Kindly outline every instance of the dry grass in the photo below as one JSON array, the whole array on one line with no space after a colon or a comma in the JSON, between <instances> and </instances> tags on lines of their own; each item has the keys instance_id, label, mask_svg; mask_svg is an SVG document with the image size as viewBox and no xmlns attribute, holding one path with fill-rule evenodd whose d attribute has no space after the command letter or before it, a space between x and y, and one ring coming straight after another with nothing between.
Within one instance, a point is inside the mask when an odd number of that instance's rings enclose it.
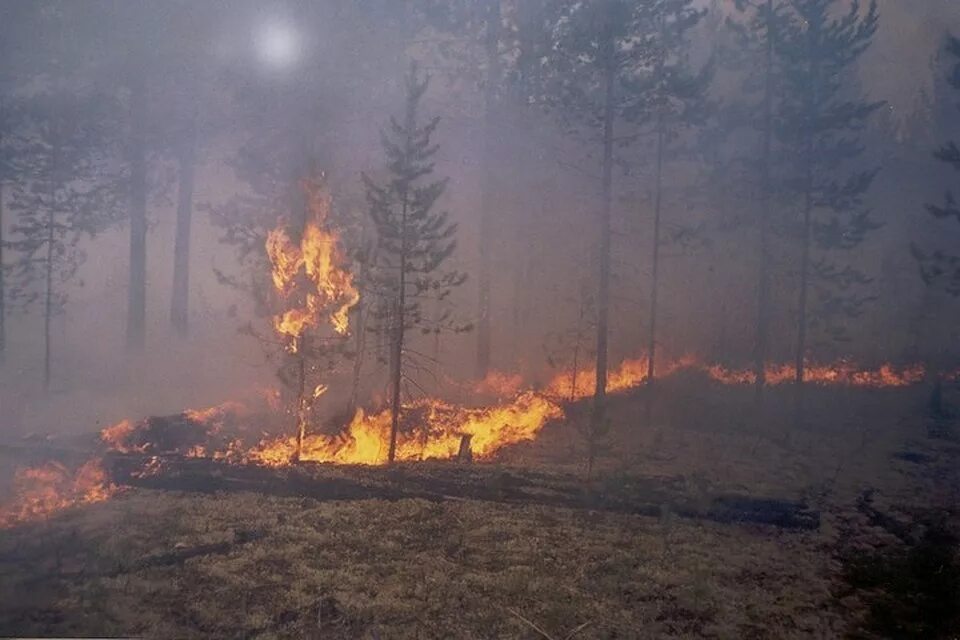
<instances>
[{"instance_id":1,"label":"dry grass","mask_svg":"<svg viewBox=\"0 0 960 640\"><path fill-rule=\"evenodd\" d=\"M141 634L150 637L298 637L316 629L319 613L325 638L373 637L374 630L383 638L541 638L521 616L556 639L582 626L576 638L747 637L783 638L837 635L843 619L829 608L830 560L821 552L822 534L804 534L657 519L473 502L429 503L417 500L326 503L243 494L212 497L136 491L107 503L62 515L51 522L7 532L0 539L3 580L0 633ZM260 540L234 543L227 552L199 555L168 566L157 566L165 554L236 540L239 531L266 534Z\"/></svg>"},{"instance_id":2,"label":"dry grass","mask_svg":"<svg viewBox=\"0 0 960 640\"><path fill-rule=\"evenodd\" d=\"M141 635L146 637L339 638L799 638L843 636L867 611L858 594L837 597L842 568L835 557L839 533L867 526L852 507L857 492L875 486L887 502L918 505L957 499L956 474L945 477L933 469L956 468L957 446L926 439L919 391L813 394L808 427L787 437L786 396L773 394L761 431L749 427L747 398L708 389L658 409L657 424L640 428L637 398L619 399L610 410L613 427L600 468L606 473L624 471L684 477L692 494L705 486L816 500L826 513L821 531L806 533L680 520L666 512L659 518L453 500L437 504L418 500L329 502L245 494L209 496L136 490L104 503L65 512L48 521L0 532L0 634ZM504 458L515 464L579 470L583 442L574 417L567 425L553 425L538 442L512 450ZM932 456L933 465L922 466L890 458L905 448Z\"/></svg>"}]
</instances>

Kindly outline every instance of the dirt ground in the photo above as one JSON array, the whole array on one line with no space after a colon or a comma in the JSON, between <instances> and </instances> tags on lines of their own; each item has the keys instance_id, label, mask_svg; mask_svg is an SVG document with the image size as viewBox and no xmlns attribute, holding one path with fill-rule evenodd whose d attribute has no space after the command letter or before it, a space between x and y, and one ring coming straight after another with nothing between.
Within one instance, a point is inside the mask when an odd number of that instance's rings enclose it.
<instances>
[{"instance_id":1,"label":"dirt ground","mask_svg":"<svg viewBox=\"0 0 960 640\"><path fill-rule=\"evenodd\" d=\"M131 635L147 637L281 638L724 638L951 637L954 606L960 607L954 538L960 492L960 452L950 420L927 417L924 390L810 390L803 427L792 422L788 389L772 390L760 416L752 408L751 393L678 378L663 386L652 427L642 426L643 396L630 394L612 400L610 430L603 438L598 475L610 478L624 472L683 479L693 492L716 488L806 501L823 513L819 531L787 531L768 526L714 523L679 517L667 510L653 517L465 500L367 500L328 502L245 493L205 495L139 489L126 491L105 502L65 511L48 520L0 531L0 635ZM568 421L550 425L538 440L504 452L497 464L583 472L582 407L572 407ZM898 611L894 620L879 619L881 611Z\"/></svg>"}]
</instances>

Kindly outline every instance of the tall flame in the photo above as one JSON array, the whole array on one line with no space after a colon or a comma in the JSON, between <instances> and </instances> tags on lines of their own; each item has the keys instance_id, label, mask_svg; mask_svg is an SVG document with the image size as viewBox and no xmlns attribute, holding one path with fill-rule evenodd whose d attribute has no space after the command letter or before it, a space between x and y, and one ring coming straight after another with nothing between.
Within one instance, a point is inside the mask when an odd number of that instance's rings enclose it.
<instances>
[{"instance_id":1,"label":"tall flame","mask_svg":"<svg viewBox=\"0 0 960 640\"><path fill-rule=\"evenodd\" d=\"M307 181L305 185L309 218L304 225L299 244L294 243L282 226L270 231L266 241L266 251L272 267L272 278L275 289L282 299L291 299L297 291L301 275L306 287L302 302L274 317L274 326L278 332L291 339L287 349L296 352L298 340L308 328L316 327L322 314L326 314L334 330L344 336L349 330L349 311L359 300L359 293L354 284L352 274L340 266L344 263L337 234L327 227L331 208L331 199L326 190L317 182Z\"/></svg>"}]
</instances>

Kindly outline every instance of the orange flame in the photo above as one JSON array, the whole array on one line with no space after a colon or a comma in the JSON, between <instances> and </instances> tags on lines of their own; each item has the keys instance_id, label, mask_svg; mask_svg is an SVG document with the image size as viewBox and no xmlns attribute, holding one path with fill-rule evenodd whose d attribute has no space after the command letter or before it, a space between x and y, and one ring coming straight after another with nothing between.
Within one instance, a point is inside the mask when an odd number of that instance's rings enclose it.
<instances>
[{"instance_id":1,"label":"orange flame","mask_svg":"<svg viewBox=\"0 0 960 640\"><path fill-rule=\"evenodd\" d=\"M64 465L57 462L49 462L39 466L22 469L16 473L14 481L14 498L0 509L0 528L6 528L25 522L43 519L58 511L77 504L87 504L106 500L116 491L116 487L109 483L99 459L91 459L72 474Z\"/></svg>"},{"instance_id":2,"label":"orange flame","mask_svg":"<svg viewBox=\"0 0 960 640\"><path fill-rule=\"evenodd\" d=\"M549 420L562 417L563 413L559 405L539 394L529 391L520 394L511 402L488 408L465 408L433 399L419 400L404 408L407 424L398 437L397 460L417 460L437 458L450 458L457 454L463 436L470 437L473 456L479 459L489 459L505 446L534 439ZM386 410L370 415L359 409L344 433L331 436L310 434L305 438L301 460L305 461L365 464L377 464L385 462L390 430L390 411ZM250 453L249 460L273 466L288 464L297 444L293 437L266 441Z\"/></svg>"},{"instance_id":3,"label":"orange flame","mask_svg":"<svg viewBox=\"0 0 960 640\"><path fill-rule=\"evenodd\" d=\"M349 311L359 300L359 293L353 282L352 274L340 266L344 262L339 245L339 236L327 227L331 206L330 196L318 182L306 182L306 189L311 219L305 224L299 245L294 243L283 228L273 229L267 236L266 249L272 268L272 279L276 290L281 297L288 300L295 292L300 274L312 289L305 293L302 305L293 307L274 317L274 326L279 333L292 339L287 348L293 352L297 351L297 342L307 329L316 326L322 314L326 314L335 332L344 336L349 330Z\"/></svg>"},{"instance_id":4,"label":"orange flame","mask_svg":"<svg viewBox=\"0 0 960 640\"><path fill-rule=\"evenodd\" d=\"M864 368L848 360L841 360L830 364L806 364L804 371L804 381L809 384L820 385L835 385L865 388L904 387L921 382L926 374L924 365L916 364L898 368L888 362L875 369ZM655 368L655 378L668 377L681 371L690 371L703 373L711 379L724 385L746 385L755 383L756 377L753 369L735 369L704 363L690 354L674 360L658 361ZM553 396L581 399L593 394L596 378L595 371L592 366L578 372L575 379L572 371L559 372L547 386L547 392ZM609 371L606 389L608 393L616 393L640 386L647 381L647 358L624 359L619 366ZM765 378L768 385L775 386L794 382L796 368L788 364L768 363L765 368Z\"/></svg>"}]
</instances>

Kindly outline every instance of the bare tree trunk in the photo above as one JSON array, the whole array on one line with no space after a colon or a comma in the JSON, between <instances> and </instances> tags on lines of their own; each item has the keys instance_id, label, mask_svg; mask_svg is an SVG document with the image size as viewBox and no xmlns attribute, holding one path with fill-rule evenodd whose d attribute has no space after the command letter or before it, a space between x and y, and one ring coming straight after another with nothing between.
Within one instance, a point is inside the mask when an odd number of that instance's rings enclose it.
<instances>
[{"instance_id":1,"label":"bare tree trunk","mask_svg":"<svg viewBox=\"0 0 960 640\"><path fill-rule=\"evenodd\" d=\"M348 414L352 416L356 411L359 401L359 391L366 346L366 321L367 317L366 302L362 296L354 308L355 353L351 381L351 391L348 403ZM371 266L375 259L372 247L366 254L360 264L359 281L362 287L367 284ZM364 242L364 247L368 243Z\"/></svg>"},{"instance_id":2,"label":"bare tree trunk","mask_svg":"<svg viewBox=\"0 0 960 640\"><path fill-rule=\"evenodd\" d=\"M808 158L807 181L803 219L802 246L800 273L798 313L798 329L795 362L796 405L795 420L799 423L802 419L804 400L804 387L807 332L807 313L808 301L812 203L812 174Z\"/></svg>"},{"instance_id":3,"label":"bare tree trunk","mask_svg":"<svg viewBox=\"0 0 960 640\"><path fill-rule=\"evenodd\" d=\"M665 142L663 118L662 111L658 116L655 185L654 222L652 248L651 291L647 359L647 376L646 381L647 393L645 410L646 420L649 424L652 416L653 396L655 373L656 331L659 279L661 211L662 207L662 176L664 149Z\"/></svg>"},{"instance_id":4,"label":"bare tree trunk","mask_svg":"<svg viewBox=\"0 0 960 640\"><path fill-rule=\"evenodd\" d=\"M5 281L4 254L3 250L4 246L4 183L2 177L0 177L0 364L3 364L5 357L6 338L5 317Z\"/></svg>"},{"instance_id":5,"label":"bare tree trunk","mask_svg":"<svg viewBox=\"0 0 960 640\"><path fill-rule=\"evenodd\" d=\"M605 64L604 74L605 92L603 120L603 147L601 203L599 227L599 275L597 306L597 337L595 386L589 430L588 457L588 474L592 474L596 450L596 438L606 419L606 394L608 359L608 331L610 274L612 185L615 82L616 64L612 28L609 17L605 28L602 45Z\"/></svg>"},{"instance_id":6,"label":"bare tree trunk","mask_svg":"<svg viewBox=\"0 0 960 640\"><path fill-rule=\"evenodd\" d=\"M769 327L770 285L769 227L771 214L770 201L771 191L770 163L772 158L773 96L773 0L767 0L765 67L765 80L763 104L763 131L762 136L760 214L759 226L758 299L754 362L755 386L757 405L761 405L766 379L766 365L768 350Z\"/></svg>"},{"instance_id":7,"label":"bare tree trunk","mask_svg":"<svg viewBox=\"0 0 960 640\"><path fill-rule=\"evenodd\" d=\"M300 336L294 343L297 349L298 378L297 397L296 426L297 431L295 455L294 460L298 462L302 459L302 452L306 431L307 422L308 402L306 396L306 358L305 353L306 349L304 344L305 336Z\"/></svg>"},{"instance_id":8,"label":"bare tree trunk","mask_svg":"<svg viewBox=\"0 0 960 640\"><path fill-rule=\"evenodd\" d=\"M45 392L49 391L51 379L51 324L53 309L53 273L54 269L53 260L54 229L56 220L55 201L55 193L51 193L51 202L48 210L47 223L46 253L44 266L45 270L44 322L44 351L43 388Z\"/></svg>"},{"instance_id":9,"label":"bare tree trunk","mask_svg":"<svg viewBox=\"0 0 960 640\"><path fill-rule=\"evenodd\" d=\"M497 91L501 82L501 68L499 56L499 48L501 24L501 0L487 0L486 43L487 75L484 97L485 123L483 150L483 168L481 200L479 244L480 263L479 267L478 290L477 355L475 376L479 379L485 378L489 370L491 355L491 252L493 247L492 198L494 187L492 178L494 129L496 124Z\"/></svg>"},{"instance_id":10,"label":"bare tree trunk","mask_svg":"<svg viewBox=\"0 0 960 640\"><path fill-rule=\"evenodd\" d=\"M391 429L388 456L388 462L392 464L395 460L401 409L401 387L403 367L402 362L405 327L405 292L407 261L406 232L408 207L407 194L403 193L400 230L401 236L401 245L398 290L396 294L393 334L391 363L392 367L391 376Z\"/></svg>"},{"instance_id":11,"label":"bare tree trunk","mask_svg":"<svg viewBox=\"0 0 960 640\"><path fill-rule=\"evenodd\" d=\"M814 181L813 134L812 129L813 111L817 102L816 91L817 85L818 67L815 61L816 52L811 48L807 55L811 58L809 103L806 126L811 127L806 133L804 153L804 201L799 292L798 315L798 332L795 359L795 381L796 391L795 424L799 426L803 422L804 402L805 363L807 346L807 325L809 280L812 216L814 204L813 197Z\"/></svg>"},{"instance_id":12,"label":"bare tree trunk","mask_svg":"<svg viewBox=\"0 0 960 640\"><path fill-rule=\"evenodd\" d=\"M127 347L136 350L142 349L145 341L146 295L147 177L146 154L146 113L147 105L146 86L142 68L136 68L132 76L131 87L131 133L129 149L130 178L130 249L127 332Z\"/></svg>"},{"instance_id":13,"label":"bare tree trunk","mask_svg":"<svg viewBox=\"0 0 960 640\"><path fill-rule=\"evenodd\" d=\"M188 331L189 305L189 279L192 206L196 165L196 151L195 130L192 123L179 151L178 164L178 196L174 253L173 287L171 301L171 323L176 334L186 338Z\"/></svg>"},{"instance_id":14,"label":"bare tree trunk","mask_svg":"<svg viewBox=\"0 0 960 640\"><path fill-rule=\"evenodd\" d=\"M569 399L571 402L576 399L580 361L581 340L583 329L583 324L586 314L586 306L585 302L586 294L584 290L584 284L582 284L579 300L578 318L575 333L575 340L572 360L571 383Z\"/></svg>"}]
</instances>

